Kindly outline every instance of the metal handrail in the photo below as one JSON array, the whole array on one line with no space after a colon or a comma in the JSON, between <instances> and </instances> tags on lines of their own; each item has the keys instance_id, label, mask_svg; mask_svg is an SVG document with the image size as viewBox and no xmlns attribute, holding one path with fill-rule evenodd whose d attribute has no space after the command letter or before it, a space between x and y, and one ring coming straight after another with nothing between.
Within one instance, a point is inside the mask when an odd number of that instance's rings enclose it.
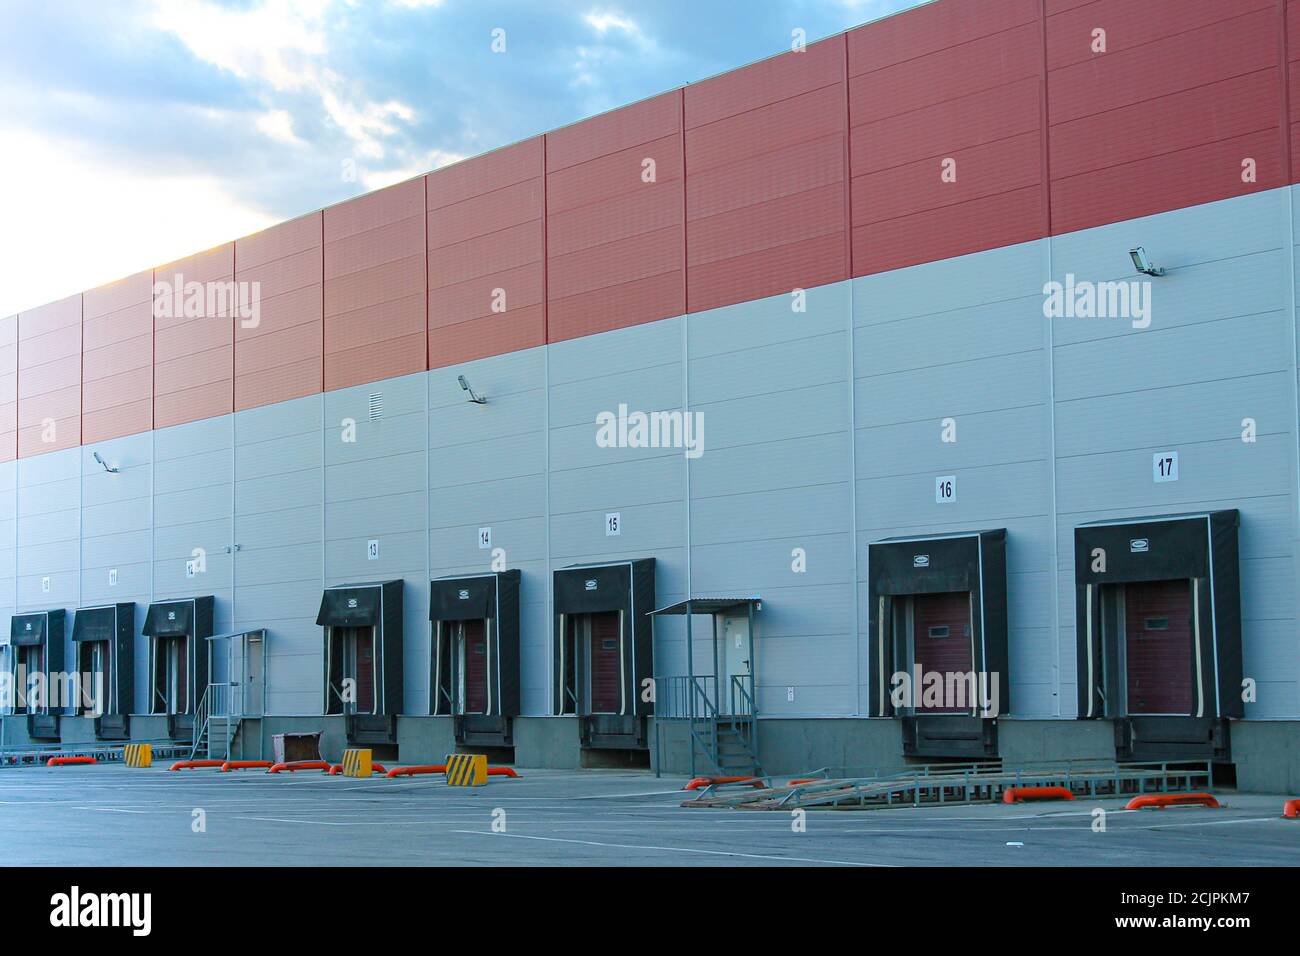
<instances>
[{"instance_id":1,"label":"metal handrail","mask_svg":"<svg viewBox=\"0 0 1300 956\"><path fill-rule=\"evenodd\" d=\"M208 722L211 684L204 691L196 708L194 717L192 745L190 759L194 759Z\"/></svg>"},{"instance_id":2,"label":"metal handrail","mask_svg":"<svg viewBox=\"0 0 1300 956\"><path fill-rule=\"evenodd\" d=\"M656 719L669 720L692 720L716 717L719 709L715 703L717 696L717 678L711 675L654 677L655 696L654 711Z\"/></svg>"}]
</instances>

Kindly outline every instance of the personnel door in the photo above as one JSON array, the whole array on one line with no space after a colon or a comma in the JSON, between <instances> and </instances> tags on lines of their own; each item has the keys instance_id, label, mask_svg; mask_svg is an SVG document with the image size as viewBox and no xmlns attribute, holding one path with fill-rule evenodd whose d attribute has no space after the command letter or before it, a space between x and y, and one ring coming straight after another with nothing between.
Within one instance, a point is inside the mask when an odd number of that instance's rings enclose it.
<instances>
[{"instance_id":1,"label":"personnel door","mask_svg":"<svg viewBox=\"0 0 1300 956\"><path fill-rule=\"evenodd\" d=\"M748 616L723 616L719 624L719 649L721 672L719 710L722 714L747 714L750 710L750 702L746 695L753 696L752 683L749 679L752 672L752 647Z\"/></svg>"}]
</instances>

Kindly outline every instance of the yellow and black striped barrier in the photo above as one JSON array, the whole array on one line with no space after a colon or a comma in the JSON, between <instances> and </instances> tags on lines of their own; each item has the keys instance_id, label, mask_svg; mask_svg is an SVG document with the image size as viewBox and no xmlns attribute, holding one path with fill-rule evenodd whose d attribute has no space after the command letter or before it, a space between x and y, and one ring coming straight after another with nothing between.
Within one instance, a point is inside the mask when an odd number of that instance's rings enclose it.
<instances>
[{"instance_id":1,"label":"yellow and black striped barrier","mask_svg":"<svg viewBox=\"0 0 1300 956\"><path fill-rule=\"evenodd\" d=\"M152 761L152 749L151 744L145 743L126 744L124 748L124 759L126 767L135 768L150 768Z\"/></svg>"},{"instance_id":2,"label":"yellow and black striped barrier","mask_svg":"<svg viewBox=\"0 0 1300 956\"><path fill-rule=\"evenodd\" d=\"M486 755L476 754L453 754L448 756L446 763L446 783L450 786L480 786L486 784L488 776Z\"/></svg>"},{"instance_id":3,"label":"yellow and black striped barrier","mask_svg":"<svg viewBox=\"0 0 1300 956\"><path fill-rule=\"evenodd\" d=\"M343 776L352 777L369 778L372 773L372 751L368 749L346 749L343 755L342 769Z\"/></svg>"}]
</instances>

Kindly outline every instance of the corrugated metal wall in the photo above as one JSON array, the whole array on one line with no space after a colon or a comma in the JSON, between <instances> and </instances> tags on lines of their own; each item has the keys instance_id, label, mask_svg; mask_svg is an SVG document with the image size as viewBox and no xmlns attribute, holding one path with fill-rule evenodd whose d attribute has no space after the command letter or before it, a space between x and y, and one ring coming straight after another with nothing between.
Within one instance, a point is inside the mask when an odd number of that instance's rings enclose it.
<instances>
[{"instance_id":1,"label":"corrugated metal wall","mask_svg":"<svg viewBox=\"0 0 1300 956\"><path fill-rule=\"evenodd\" d=\"M688 296L689 310L695 312L840 280L848 275L848 206L846 160L847 116L845 83L846 39L841 36L701 82L685 89Z\"/></svg>"},{"instance_id":2,"label":"corrugated metal wall","mask_svg":"<svg viewBox=\"0 0 1300 956\"><path fill-rule=\"evenodd\" d=\"M156 319L151 411L140 366L142 302L133 301L146 273L85 294L85 411L72 401L72 369L59 367L53 396L28 374L28 414L15 445L21 457L49 451L30 417L52 403L61 434L52 447L69 447L84 415L87 442L183 422L722 306L1270 189L1300 178L1300 68L1298 0L1153 0L1138 7L1120 0L942 0L331 207L153 271L155 280L259 282L263 309L256 327L230 314ZM0 321L0 461L5 459L5 368L39 361L10 354ZM71 331L31 346L70 359ZM72 304L72 299L29 312L28 327Z\"/></svg>"},{"instance_id":3,"label":"corrugated metal wall","mask_svg":"<svg viewBox=\"0 0 1300 956\"><path fill-rule=\"evenodd\" d=\"M544 144L541 136L458 164L427 176L429 369L492 355L502 354L543 344L545 340Z\"/></svg>"},{"instance_id":4,"label":"corrugated metal wall","mask_svg":"<svg viewBox=\"0 0 1300 956\"><path fill-rule=\"evenodd\" d=\"M76 295L19 315L17 324L18 342L17 420L19 456L31 456L77 446L81 440L81 351L82 295Z\"/></svg>"},{"instance_id":5,"label":"corrugated metal wall","mask_svg":"<svg viewBox=\"0 0 1300 956\"><path fill-rule=\"evenodd\" d=\"M17 442L18 376L17 358L18 316L10 316L0 320L0 462L12 460L17 457Z\"/></svg>"},{"instance_id":6,"label":"corrugated metal wall","mask_svg":"<svg viewBox=\"0 0 1300 956\"><path fill-rule=\"evenodd\" d=\"M86 444L149 431L153 424L153 355L154 351L153 272L148 270L118 282L86 292L83 297L82 344L82 441Z\"/></svg>"},{"instance_id":7,"label":"corrugated metal wall","mask_svg":"<svg viewBox=\"0 0 1300 956\"><path fill-rule=\"evenodd\" d=\"M236 281L257 284L257 314L237 316L234 322L234 408L241 410L319 393L323 382L323 213L313 213L236 241Z\"/></svg>"},{"instance_id":8,"label":"corrugated metal wall","mask_svg":"<svg viewBox=\"0 0 1300 956\"><path fill-rule=\"evenodd\" d=\"M234 280L234 242L155 269L154 350L154 426L160 428L230 413L233 409L233 358L234 318L229 299L223 304L215 299L208 312L207 290ZM194 294L190 284L197 284L205 304L186 308ZM165 296L168 304L157 301Z\"/></svg>"},{"instance_id":9,"label":"corrugated metal wall","mask_svg":"<svg viewBox=\"0 0 1300 956\"><path fill-rule=\"evenodd\" d=\"M1250 717L1300 716L1300 656L1294 648L1297 486L1294 202L1299 111L1297 0L1153 0L1138 9L1117 0L946 0L333 207L153 271L154 281L259 281L261 320L146 317L149 272L0 322L0 611L216 593L219 626L270 626L268 709L285 714L319 711L320 634L313 621L321 587L349 580L406 579L406 709L427 709L427 578L487 568L494 547L524 573L524 709L547 711L550 568L616 558L656 556L662 603L699 591L761 592L766 604L759 656L760 706L771 715L849 715L860 711L866 543L888 535L1008 527L1015 711L1029 717L1073 714L1072 528L1093 518L1222 507L1241 508L1246 670L1263 688ZM1131 279L1126 250L1144 243L1171 274L1153 283L1153 327L1141 332L1118 320L1043 321L1045 281ZM597 447L594 415L628 409L703 412L705 455L692 461L675 449ZM674 621L657 625L661 674L684 670L684 630ZM1150 455L1176 445L1183 457L1180 482L1152 484ZM937 505L932 480L957 475L957 501ZM487 406L466 404L458 373L490 397ZM608 512L621 514L623 534L605 535ZM1258 442L1241 441L1244 420L1257 422ZM138 359L153 339L151 382ZM200 554L205 570L190 579L184 564ZM90 452L120 468L106 475ZM958 440L940 439L950 417Z\"/></svg>"},{"instance_id":10,"label":"corrugated metal wall","mask_svg":"<svg viewBox=\"0 0 1300 956\"><path fill-rule=\"evenodd\" d=\"M426 259L424 178L414 179L324 210L324 388L337 389L426 369Z\"/></svg>"},{"instance_id":11,"label":"corrugated metal wall","mask_svg":"<svg viewBox=\"0 0 1300 956\"><path fill-rule=\"evenodd\" d=\"M554 342L681 314L685 311L685 270L683 242L682 96L677 91L610 112L546 135L547 277L548 340Z\"/></svg>"}]
</instances>

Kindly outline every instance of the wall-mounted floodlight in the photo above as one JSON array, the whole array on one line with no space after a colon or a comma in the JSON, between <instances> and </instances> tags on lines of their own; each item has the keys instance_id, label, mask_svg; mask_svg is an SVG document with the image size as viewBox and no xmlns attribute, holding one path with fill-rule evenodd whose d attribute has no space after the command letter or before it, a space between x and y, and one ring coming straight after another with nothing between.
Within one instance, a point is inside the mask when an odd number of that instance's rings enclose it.
<instances>
[{"instance_id":1,"label":"wall-mounted floodlight","mask_svg":"<svg viewBox=\"0 0 1300 956\"><path fill-rule=\"evenodd\" d=\"M1130 256L1136 270L1142 274L1157 277L1166 275L1166 269L1153 265L1144 248L1140 246L1130 250Z\"/></svg>"},{"instance_id":2,"label":"wall-mounted floodlight","mask_svg":"<svg viewBox=\"0 0 1300 956\"><path fill-rule=\"evenodd\" d=\"M458 375L458 382L461 388L470 395L469 401L478 404L486 404L487 400L486 396L478 396L471 387L464 375Z\"/></svg>"},{"instance_id":3,"label":"wall-mounted floodlight","mask_svg":"<svg viewBox=\"0 0 1300 956\"><path fill-rule=\"evenodd\" d=\"M94 460L102 466L107 473L118 473L119 469L108 465L97 451L92 454L94 459Z\"/></svg>"}]
</instances>

